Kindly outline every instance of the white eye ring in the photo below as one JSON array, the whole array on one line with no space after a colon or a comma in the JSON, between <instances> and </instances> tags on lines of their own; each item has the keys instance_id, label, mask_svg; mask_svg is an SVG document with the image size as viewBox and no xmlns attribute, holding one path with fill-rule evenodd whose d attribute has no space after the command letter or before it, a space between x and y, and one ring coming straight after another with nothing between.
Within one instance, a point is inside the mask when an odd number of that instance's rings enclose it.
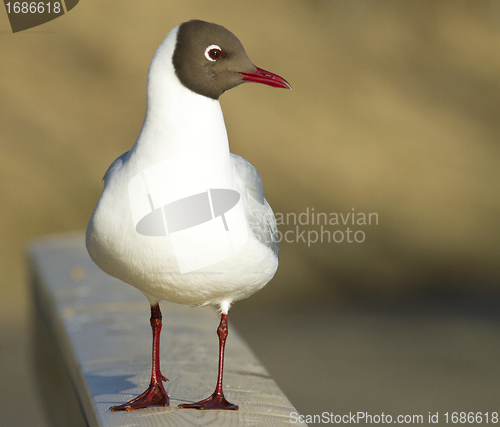
<instances>
[{"instance_id":1,"label":"white eye ring","mask_svg":"<svg viewBox=\"0 0 500 427\"><path fill-rule=\"evenodd\" d=\"M222 49L217 45L211 45L207 47L204 54L206 58L210 61L214 62L221 58L222 56ZM219 57L215 59L211 57L210 58L209 52L212 50L217 50L220 52L220 56Z\"/></svg>"}]
</instances>

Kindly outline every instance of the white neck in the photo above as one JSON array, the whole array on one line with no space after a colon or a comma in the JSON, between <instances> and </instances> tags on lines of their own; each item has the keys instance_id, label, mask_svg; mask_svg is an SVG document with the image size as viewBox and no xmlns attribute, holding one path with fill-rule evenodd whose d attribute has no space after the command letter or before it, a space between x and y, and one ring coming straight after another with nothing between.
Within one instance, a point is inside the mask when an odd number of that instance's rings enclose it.
<instances>
[{"instance_id":1,"label":"white neck","mask_svg":"<svg viewBox=\"0 0 500 427\"><path fill-rule=\"evenodd\" d=\"M172 62L172 57L175 46L178 28L174 28L157 50L150 65L147 88L147 107L144 121L139 138L132 149L132 153L139 152L143 155L151 154L159 159L175 157L179 155L208 150L214 154L218 152L228 153L228 140L222 112L218 101L195 93L181 84L176 75Z\"/></svg>"}]
</instances>

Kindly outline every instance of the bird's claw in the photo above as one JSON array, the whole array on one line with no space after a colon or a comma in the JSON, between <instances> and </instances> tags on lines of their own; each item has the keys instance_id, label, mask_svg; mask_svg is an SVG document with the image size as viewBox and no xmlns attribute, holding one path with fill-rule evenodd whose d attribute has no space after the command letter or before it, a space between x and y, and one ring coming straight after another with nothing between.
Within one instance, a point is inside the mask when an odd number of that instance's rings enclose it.
<instances>
[{"instance_id":1,"label":"bird's claw","mask_svg":"<svg viewBox=\"0 0 500 427\"><path fill-rule=\"evenodd\" d=\"M109 408L112 411L129 411L133 410L140 409L152 406L169 406L169 398L164 388L162 383L157 383L151 384L147 390L137 397L121 405L113 406ZM163 381L167 381L167 379L162 376Z\"/></svg>"},{"instance_id":2,"label":"bird's claw","mask_svg":"<svg viewBox=\"0 0 500 427\"><path fill-rule=\"evenodd\" d=\"M214 393L208 398L195 403L189 404L186 403L179 405L179 408L184 409L215 410L213 409L226 410L238 410L239 407L229 402L225 399L224 395Z\"/></svg>"}]
</instances>

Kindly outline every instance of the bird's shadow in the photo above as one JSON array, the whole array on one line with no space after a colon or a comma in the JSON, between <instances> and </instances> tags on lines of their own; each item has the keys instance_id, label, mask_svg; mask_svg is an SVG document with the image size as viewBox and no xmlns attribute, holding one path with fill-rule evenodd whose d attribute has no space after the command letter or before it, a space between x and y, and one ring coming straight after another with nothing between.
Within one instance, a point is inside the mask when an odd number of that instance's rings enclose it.
<instances>
[{"instance_id":1,"label":"bird's shadow","mask_svg":"<svg viewBox=\"0 0 500 427\"><path fill-rule=\"evenodd\" d=\"M116 375L111 375L87 374L85 376L87 384L92 395L95 396L110 394L118 394L138 387L137 383L131 380L135 375L134 374Z\"/></svg>"}]
</instances>

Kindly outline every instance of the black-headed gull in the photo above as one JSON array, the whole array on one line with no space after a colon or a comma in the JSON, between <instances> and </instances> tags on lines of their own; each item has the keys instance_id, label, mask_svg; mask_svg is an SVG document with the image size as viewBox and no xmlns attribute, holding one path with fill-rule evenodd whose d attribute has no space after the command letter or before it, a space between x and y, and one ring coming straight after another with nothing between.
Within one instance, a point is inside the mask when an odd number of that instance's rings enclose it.
<instances>
[{"instance_id":1,"label":"black-headed gull","mask_svg":"<svg viewBox=\"0 0 500 427\"><path fill-rule=\"evenodd\" d=\"M169 405L169 398L162 384L166 379L160 372L159 351L161 320L160 301L165 300L180 304L201 305L214 304L220 307L221 321L217 331L219 338L219 371L216 389L210 397L197 403L180 405L181 408L214 409L239 409L224 398L222 384L225 341L227 336L227 313L232 302L248 297L266 285L273 278L278 266L278 242L275 216L265 198L261 179L253 166L243 158L230 153L224 120L218 99L222 93L244 82L257 82L271 86L292 89L283 78L254 66L237 38L221 25L195 20L182 24L172 30L156 51L150 66L147 87L147 107L144 122L138 138L132 149L115 160L104 176L104 189L91 218L86 233L86 245L91 258L105 272L128 283L143 292L151 304L151 323L153 334L152 376L149 388L137 398L109 409L116 411Z\"/></svg>"}]
</instances>

